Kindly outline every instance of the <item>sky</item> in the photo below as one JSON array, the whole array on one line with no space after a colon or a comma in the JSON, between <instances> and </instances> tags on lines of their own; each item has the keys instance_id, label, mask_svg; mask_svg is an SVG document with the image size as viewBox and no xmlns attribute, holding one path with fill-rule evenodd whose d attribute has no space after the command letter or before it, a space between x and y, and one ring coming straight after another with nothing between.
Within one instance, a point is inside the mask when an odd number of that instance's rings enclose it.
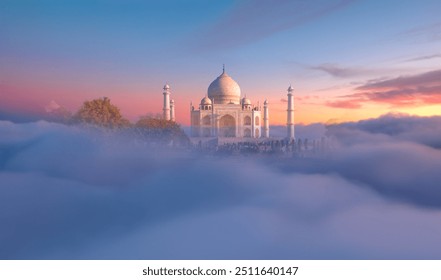
<instances>
[{"instance_id":1,"label":"sky","mask_svg":"<svg viewBox=\"0 0 441 280\"><path fill-rule=\"evenodd\" d=\"M0 259L265 259L441 259L441 191L439 184L441 177L441 117L424 117L390 114L375 119L328 126L327 134L333 141L324 158L295 158L284 156L208 156L142 141L138 138L115 131L103 133L95 129L41 121L26 123L0 122L0 255ZM324 129L314 124L306 126L311 132Z\"/></svg>"},{"instance_id":2,"label":"sky","mask_svg":"<svg viewBox=\"0 0 441 280\"><path fill-rule=\"evenodd\" d=\"M42 117L48 104L58 104L73 112L77 111L84 101L105 96L118 106L125 117L135 122L142 115L160 113L162 109L162 88L165 83L170 84L178 122L188 126L190 102L197 104L205 96L208 86L222 71L222 64L226 65L227 73L239 83L243 94L256 104L268 98L272 125L283 125L286 121L286 90L291 83L295 89L296 123L337 123L372 118L391 112L425 116L440 115L441 108L441 2L437 0L391 0L387 1L361 0L254 0L235 1L173 0L152 1L82 0L0 0L0 120L31 121Z\"/></svg>"}]
</instances>

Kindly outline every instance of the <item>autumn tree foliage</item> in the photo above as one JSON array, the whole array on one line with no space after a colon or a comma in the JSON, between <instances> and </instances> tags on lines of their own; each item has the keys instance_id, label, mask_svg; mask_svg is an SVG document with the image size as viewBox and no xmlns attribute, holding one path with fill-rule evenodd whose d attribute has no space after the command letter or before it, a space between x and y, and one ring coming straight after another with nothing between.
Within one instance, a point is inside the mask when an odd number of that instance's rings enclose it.
<instances>
[{"instance_id":1,"label":"autumn tree foliage","mask_svg":"<svg viewBox=\"0 0 441 280\"><path fill-rule=\"evenodd\" d=\"M109 98L105 97L103 98L96 99L89 101L85 101L82 106L72 118L72 123L79 123L90 124L106 128L124 128L118 130L118 133L139 140L162 145L162 144L166 145L185 146L191 142L178 123L169 120L165 120L158 116L146 116L141 118L135 125L131 125L129 121L123 118L118 107L117 107L111 103Z\"/></svg>"},{"instance_id":2,"label":"autumn tree foliage","mask_svg":"<svg viewBox=\"0 0 441 280\"><path fill-rule=\"evenodd\" d=\"M130 125L129 121L123 118L120 112L119 108L112 104L111 105L110 98L104 97L102 98L96 99L89 101L85 101L82 106L74 116L73 120L77 123L84 123L91 124L107 128L117 128L126 127Z\"/></svg>"},{"instance_id":3,"label":"autumn tree foliage","mask_svg":"<svg viewBox=\"0 0 441 280\"><path fill-rule=\"evenodd\" d=\"M181 128L179 124L173 121L159 118L155 117L143 117L134 125L140 132L144 136L153 140L160 140L166 142L172 141L176 144L180 144L181 145L189 143L189 140L185 133Z\"/></svg>"}]
</instances>

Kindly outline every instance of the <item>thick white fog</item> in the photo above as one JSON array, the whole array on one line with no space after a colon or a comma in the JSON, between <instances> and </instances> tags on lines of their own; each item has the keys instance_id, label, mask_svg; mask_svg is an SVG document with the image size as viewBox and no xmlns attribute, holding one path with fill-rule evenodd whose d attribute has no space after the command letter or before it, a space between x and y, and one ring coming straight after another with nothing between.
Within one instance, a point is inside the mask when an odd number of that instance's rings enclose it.
<instances>
[{"instance_id":1,"label":"thick white fog","mask_svg":"<svg viewBox=\"0 0 441 280\"><path fill-rule=\"evenodd\" d=\"M164 147L152 147L127 136L45 122L18 124L0 121L0 259L441 259L441 171L441 117L423 118L389 115L373 120L325 127L301 128L315 134L319 128L333 141L332 154L322 159L251 156L216 157Z\"/></svg>"}]
</instances>

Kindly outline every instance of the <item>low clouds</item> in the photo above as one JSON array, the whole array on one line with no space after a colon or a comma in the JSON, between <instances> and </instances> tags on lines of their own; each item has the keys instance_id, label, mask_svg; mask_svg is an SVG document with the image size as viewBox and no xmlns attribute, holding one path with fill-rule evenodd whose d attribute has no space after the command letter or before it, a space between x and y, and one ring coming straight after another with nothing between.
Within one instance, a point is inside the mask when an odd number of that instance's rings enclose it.
<instances>
[{"instance_id":1,"label":"low clouds","mask_svg":"<svg viewBox=\"0 0 441 280\"><path fill-rule=\"evenodd\" d=\"M441 205L441 191L437 182L441 179L439 172L441 165L441 117L430 117L424 118L399 115L387 115L380 118L352 123L347 123L328 127L328 134L336 138L343 149L335 157L335 167L330 167L333 171L337 172L346 178L362 182L371 187L385 196L406 201L426 207L434 207L439 209Z\"/></svg>"},{"instance_id":2,"label":"low clouds","mask_svg":"<svg viewBox=\"0 0 441 280\"><path fill-rule=\"evenodd\" d=\"M327 105L332 107L355 108L359 108L360 104L369 102L385 104L396 107L419 106L437 104L441 104L441 70L436 70L414 75L402 76L395 78L370 82L356 88L354 93L349 95L341 96L340 100L330 101Z\"/></svg>"},{"instance_id":3,"label":"low clouds","mask_svg":"<svg viewBox=\"0 0 441 280\"><path fill-rule=\"evenodd\" d=\"M420 144L437 149L441 149L441 134L439 133L441 130L441 116L425 117L419 117L402 114L388 114L379 118L366 120L362 120L357 122L350 122L328 127L329 133L338 133L347 130L349 135L349 131L356 131L360 133L367 133L367 135L380 136L387 136L397 140L406 141ZM360 143L362 139L357 139L347 143L347 144ZM339 137L341 139L352 139L345 137L345 138Z\"/></svg>"},{"instance_id":4,"label":"low clouds","mask_svg":"<svg viewBox=\"0 0 441 280\"><path fill-rule=\"evenodd\" d=\"M249 0L236 3L230 11L222 17L212 26L203 31L198 37L197 46L204 49L221 49L231 47L235 47L260 40L278 32L292 28L312 20L329 14L337 10L345 7L356 0L315 0L311 1L289 0Z\"/></svg>"},{"instance_id":5,"label":"low clouds","mask_svg":"<svg viewBox=\"0 0 441 280\"><path fill-rule=\"evenodd\" d=\"M440 168L441 160L441 136L437 132L441 126L440 118L422 118L406 116L389 115L378 119L330 126L326 132L332 141L332 152L327 159L296 159L279 157L215 158L178 150L154 148L125 135L100 132L44 122L24 124L0 122L0 225L0 259L305 259L439 259L441 255L439 216L441 212ZM325 132L323 125L295 131L301 139L309 132L311 138Z\"/></svg>"}]
</instances>

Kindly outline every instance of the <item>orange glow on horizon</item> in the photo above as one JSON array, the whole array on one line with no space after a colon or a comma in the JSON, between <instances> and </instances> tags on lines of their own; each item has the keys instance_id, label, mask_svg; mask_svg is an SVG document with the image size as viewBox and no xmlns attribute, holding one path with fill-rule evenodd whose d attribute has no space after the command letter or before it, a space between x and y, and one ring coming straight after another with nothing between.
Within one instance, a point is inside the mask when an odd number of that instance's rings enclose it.
<instances>
[{"instance_id":1,"label":"orange glow on horizon","mask_svg":"<svg viewBox=\"0 0 441 280\"><path fill-rule=\"evenodd\" d=\"M74 113L78 110L84 101L105 96L109 97L112 103L120 109L123 116L133 122L137 121L140 117L148 114L153 115L162 115L162 86L150 87L139 85L108 89L103 86L79 85L60 88L58 85L40 83L39 85L19 84L20 86L2 85L0 94L1 106L11 111L27 113L43 113L45 105L53 100ZM326 105L327 100L333 100L343 93L327 92L325 96L324 92L319 96L298 94L295 98L295 123L301 124L322 123L336 123L374 118L392 112L397 112L420 116L426 116L439 115L441 111L441 104L425 105L414 107L392 107L388 104L374 103L363 103L361 108L341 108L331 107ZM190 125L190 102L192 101L196 108L201 98L205 97L205 91L201 92L200 87L186 85L186 88L173 89L171 97L175 100L176 108L176 121L183 125ZM283 91L279 94L273 94L268 96L264 93L258 92L247 94L254 104L263 106L263 101L267 98L269 102L270 125L286 125L286 103L282 100L287 98Z\"/></svg>"}]
</instances>

